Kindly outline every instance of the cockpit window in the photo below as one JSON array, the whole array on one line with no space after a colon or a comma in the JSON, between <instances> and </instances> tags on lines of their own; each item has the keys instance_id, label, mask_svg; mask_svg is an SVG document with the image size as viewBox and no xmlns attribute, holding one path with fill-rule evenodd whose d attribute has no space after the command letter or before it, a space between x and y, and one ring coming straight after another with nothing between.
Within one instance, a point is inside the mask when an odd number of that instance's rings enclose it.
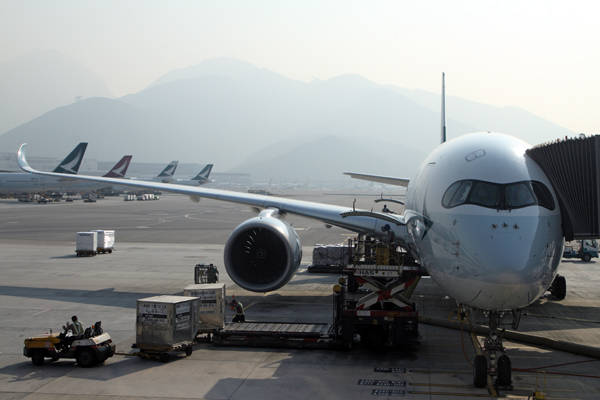
<instances>
[{"instance_id":1,"label":"cockpit window","mask_svg":"<svg viewBox=\"0 0 600 400\"><path fill-rule=\"evenodd\" d=\"M536 201L533 195L533 191L530 189L529 184L524 182L518 183L506 186L505 191L506 202L507 206L511 208L522 207L530 205L535 205Z\"/></svg>"},{"instance_id":2,"label":"cockpit window","mask_svg":"<svg viewBox=\"0 0 600 400\"><path fill-rule=\"evenodd\" d=\"M500 205L501 201L501 197L500 188L496 185L490 183L484 182L477 182L474 186L469 198L469 202L472 204L480 205L485 207L496 208Z\"/></svg>"},{"instance_id":3,"label":"cockpit window","mask_svg":"<svg viewBox=\"0 0 600 400\"><path fill-rule=\"evenodd\" d=\"M550 191L543 183L536 181L525 181L506 184L498 184L490 182L465 180L453 183L446 191L442 199L442 205L446 208L450 208L465 204L471 204L494 209L498 209L509 210L531 206L538 205L554 211L555 204Z\"/></svg>"}]
</instances>

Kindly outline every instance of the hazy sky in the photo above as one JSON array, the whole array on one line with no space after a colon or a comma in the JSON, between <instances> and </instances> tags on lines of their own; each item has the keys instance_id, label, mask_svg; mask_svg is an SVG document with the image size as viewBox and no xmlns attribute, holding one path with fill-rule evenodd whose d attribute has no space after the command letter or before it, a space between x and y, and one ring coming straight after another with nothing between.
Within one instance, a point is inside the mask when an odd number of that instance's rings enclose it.
<instances>
[{"instance_id":1,"label":"hazy sky","mask_svg":"<svg viewBox=\"0 0 600 400\"><path fill-rule=\"evenodd\" d=\"M600 4L593 1L349 1L306 0L298 1L233 1L21 0L0 0L0 63L35 49L54 49L77 59L105 80L116 97L137 92L168 71L196 64L203 60L218 57L233 57L299 80L326 79L340 74L357 73L379 83L439 92L441 71L447 74L447 94L498 106L518 106L576 132L600 133L600 22Z\"/></svg>"}]
</instances>

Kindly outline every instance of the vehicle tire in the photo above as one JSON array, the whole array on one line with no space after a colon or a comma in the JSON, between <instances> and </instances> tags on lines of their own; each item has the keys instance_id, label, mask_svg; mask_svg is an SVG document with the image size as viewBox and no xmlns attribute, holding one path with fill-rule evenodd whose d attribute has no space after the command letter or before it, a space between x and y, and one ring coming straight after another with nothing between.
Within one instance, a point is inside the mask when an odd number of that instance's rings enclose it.
<instances>
[{"instance_id":1,"label":"vehicle tire","mask_svg":"<svg viewBox=\"0 0 600 400\"><path fill-rule=\"evenodd\" d=\"M473 383L475 387L480 388L484 388L487 383L487 371L488 373L487 364L487 358L483 355L477 355L474 360L473 371Z\"/></svg>"},{"instance_id":2,"label":"vehicle tire","mask_svg":"<svg viewBox=\"0 0 600 400\"><path fill-rule=\"evenodd\" d=\"M76 356L76 360L80 367L87 368L89 368L93 366L96 362L96 357L93 351L87 348L80 349Z\"/></svg>"},{"instance_id":3,"label":"vehicle tire","mask_svg":"<svg viewBox=\"0 0 600 400\"><path fill-rule=\"evenodd\" d=\"M372 350L381 350L384 348L386 341L386 336L385 332L381 327L377 327L373 326L365 329L361 335L361 342L367 349Z\"/></svg>"},{"instance_id":4,"label":"vehicle tire","mask_svg":"<svg viewBox=\"0 0 600 400\"><path fill-rule=\"evenodd\" d=\"M170 361L171 359L171 355L168 353L161 353L159 359L162 363L166 363Z\"/></svg>"},{"instance_id":5,"label":"vehicle tire","mask_svg":"<svg viewBox=\"0 0 600 400\"><path fill-rule=\"evenodd\" d=\"M43 350L37 349L32 352L31 356L31 360L34 365L38 366L42 366L44 363L44 354Z\"/></svg>"},{"instance_id":6,"label":"vehicle tire","mask_svg":"<svg viewBox=\"0 0 600 400\"><path fill-rule=\"evenodd\" d=\"M108 252L110 255L112 253L112 249L109 249Z\"/></svg>"},{"instance_id":7,"label":"vehicle tire","mask_svg":"<svg viewBox=\"0 0 600 400\"><path fill-rule=\"evenodd\" d=\"M512 369L510 360L508 356L503 355L498 358L498 366L497 385L505 387L510 386L512 382L511 373Z\"/></svg>"},{"instance_id":8,"label":"vehicle tire","mask_svg":"<svg viewBox=\"0 0 600 400\"><path fill-rule=\"evenodd\" d=\"M191 346L187 346L185 349L185 353L188 357L192 355L193 351L193 348Z\"/></svg>"},{"instance_id":9,"label":"vehicle tire","mask_svg":"<svg viewBox=\"0 0 600 400\"><path fill-rule=\"evenodd\" d=\"M592 257L590 253L583 253L582 257L582 261L586 262L590 262Z\"/></svg>"},{"instance_id":10,"label":"vehicle tire","mask_svg":"<svg viewBox=\"0 0 600 400\"><path fill-rule=\"evenodd\" d=\"M558 275L557 275L554 280L553 285L553 289L552 293L558 300L562 300L566 297L566 293L567 289L566 286L566 280L564 276Z\"/></svg>"}]
</instances>

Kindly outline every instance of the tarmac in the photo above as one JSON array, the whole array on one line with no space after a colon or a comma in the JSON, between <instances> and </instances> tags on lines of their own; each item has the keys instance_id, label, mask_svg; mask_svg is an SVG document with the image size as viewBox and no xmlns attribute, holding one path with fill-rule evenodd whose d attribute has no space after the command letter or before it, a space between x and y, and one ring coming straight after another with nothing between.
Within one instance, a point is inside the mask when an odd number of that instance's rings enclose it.
<instances>
[{"instance_id":1,"label":"tarmac","mask_svg":"<svg viewBox=\"0 0 600 400\"><path fill-rule=\"evenodd\" d=\"M233 295L244 303L248 321L332 322L332 288L340 275L307 273L315 243L342 243L355 235L336 227L328 229L320 222L288 215L287 221L297 230L303 246L303 261L297 276L281 290L265 294L243 291L229 279L223 266L223 248L229 234L238 225L254 215L248 207L204 199L197 205L181 195L163 195L158 201L124 202L122 197L107 198L96 203L24 203L0 199L0 399L75 399L98 400L137 399L373 399L381 396L417 399L496 398L529 398L537 387L550 399L600 399L600 360L523 342L505 341L513 368L513 391L498 391L491 385L482 389L473 388L471 363L484 339L475 333L426 324L420 324L421 344L415 352L369 352L358 344L351 350L218 347L208 343L197 343L191 356L179 355L168 363L116 355L102 365L84 370L72 360L47 361L37 368L22 354L24 338L59 329L74 314L87 326L99 321L117 344L117 351L128 353L135 339L136 299L163 294L182 294L184 287L193 282L195 263L217 264L229 298ZM560 302L548 294L524 310L519 332L600 349L600 325L599 260L586 263L576 260L564 260L559 272L567 278L567 297ZM421 315L446 320L457 305L425 277L413 295ZM356 208L381 208L373 201L380 193L291 190L281 194L299 199L351 206L356 198ZM115 252L91 257L75 257L75 232L93 229L115 229L116 237Z\"/></svg>"}]
</instances>

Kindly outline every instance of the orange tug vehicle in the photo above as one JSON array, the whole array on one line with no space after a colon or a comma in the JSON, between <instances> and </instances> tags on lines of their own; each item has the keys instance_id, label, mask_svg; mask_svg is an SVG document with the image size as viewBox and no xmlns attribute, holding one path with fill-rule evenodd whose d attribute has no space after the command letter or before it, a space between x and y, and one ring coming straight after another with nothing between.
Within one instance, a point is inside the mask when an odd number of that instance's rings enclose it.
<instances>
[{"instance_id":1,"label":"orange tug vehicle","mask_svg":"<svg viewBox=\"0 0 600 400\"><path fill-rule=\"evenodd\" d=\"M51 332L25 339L23 352L24 356L31 358L33 364L37 366L43 365L46 358L51 358L53 362L63 358L75 359L80 367L87 368L103 363L105 360L114 355L116 347L108 333L103 333L101 326L101 322L97 322L94 326L87 328L83 334L76 336L67 335L67 332L57 333Z\"/></svg>"}]
</instances>

